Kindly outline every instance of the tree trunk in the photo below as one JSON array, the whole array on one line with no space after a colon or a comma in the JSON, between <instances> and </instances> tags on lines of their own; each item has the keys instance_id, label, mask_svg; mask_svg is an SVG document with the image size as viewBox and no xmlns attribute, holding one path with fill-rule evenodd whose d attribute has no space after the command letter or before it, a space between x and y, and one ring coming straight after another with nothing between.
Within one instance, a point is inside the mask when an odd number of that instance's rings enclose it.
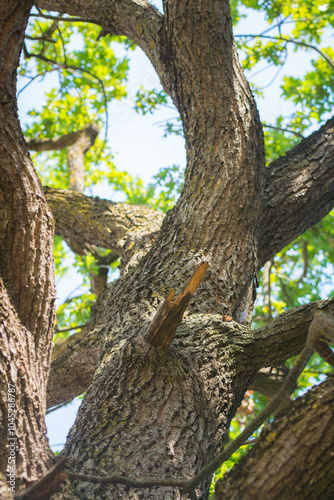
<instances>
[{"instance_id":1,"label":"tree trunk","mask_svg":"<svg viewBox=\"0 0 334 500\"><path fill-rule=\"evenodd\" d=\"M57 230L72 238L74 234L83 243L101 244L124 256L123 275L99 298L93 332L69 345L51 374L49 389L57 403L88 389L63 451L72 472L101 475L124 475L133 478L191 478L225 445L231 420L256 372L265 366L279 365L302 349L315 306L333 311L333 300L299 308L273 322L269 327L252 332L249 328L259 268L258 255L269 260L283 241L275 237L275 222L291 241L301 228L306 229L309 214L304 202L296 215L292 209L287 223L284 213L277 209L286 190L286 204L295 198L301 171L310 186L305 192L315 204L321 199L321 209L313 215L313 221L331 208L334 196L331 168L334 147L331 139L323 162L306 162L310 148L315 158L332 128L332 121L303 144L301 153L289 155L293 175L281 176L282 162L265 171L263 135L254 101L237 59L228 1L164 0L164 16L144 0L99 2L92 0L37 0L37 6L88 18L108 31L131 37L146 51L182 116L187 152L187 169L184 189L176 206L162 220L150 211L96 202L76 192L69 195L53 190L46 192L57 218ZM8 382L17 386L18 473L22 485L37 478L53 461L46 441L43 417L53 326L52 223L45 199L25 148L17 120L15 95L15 71L31 1L1 2L0 19L4 19L0 49L1 73L1 200L0 223L4 231L1 241L1 369L1 414L4 427L8 408ZM209 268L188 307L185 317L168 349L151 346L145 337L158 309L171 290L182 291L200 262L208 262ZM176 488L137 489L76 480L77 494L67 486L53 498L126 499L186 499L190 496ZM196 491L197 498L208 498L209 477ZM71 390L62 391L57 374L61 373L64 385L71 378ZM82 231L73 228L73 219L86 228ZM2 454L1 471L6 472L6 456ZM146 220L135 227L139 216ZM5 443L7 426L1 440ZM103 220L98 217L102 206ZM55 200L65 201L60 207Z\"/></svg>"},{"instance_id":2,"label":"tree trunk","mask_svg":"<svg viewBox=\"0 0 334 500\"><path fill-rule=\"evenodd\" d=\"M52 454L48 445L44 420L46 400L46 387L49 369L54 321L54 306L55 294L53 272L53 219L45 200L41 186L27 151L17 115L16 92L16 74L24 32L32 4L31 0L1 2L0 11L0 167L0 382L0 439L3 444L0 450L0 467L4 475L15 450L17 487L36 480L52 463ZM10 452L9 442L12 446L12 456Z\"/></svg>"}]
</instances>

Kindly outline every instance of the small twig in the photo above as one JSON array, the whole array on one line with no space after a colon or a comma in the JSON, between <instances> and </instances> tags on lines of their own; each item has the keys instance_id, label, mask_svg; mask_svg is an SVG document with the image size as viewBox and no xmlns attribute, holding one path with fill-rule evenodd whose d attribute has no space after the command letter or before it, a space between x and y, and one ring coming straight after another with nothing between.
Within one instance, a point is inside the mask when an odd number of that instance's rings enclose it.
<instances>
[{"instance_id":1,"label":"small twig","mask_svg":"<svg viewBox=\"0 0 334 500\"><path fill-rule=\"evenodd\" d=\"M302 139L304 138L302 134L297 132L293 130L288 128L284 128L276 126L265 124L263 124L263 127L268 128L275 130L278 130L283 132L287 132L292 134Z\"/></svg>"},{"instance_id":2,"label":"small twig","mask_svg":"<svg viewBox=\"0 0 334 500\"><path fill-rule=\"evenodd\" d=\"M270 39L273 40L284 41L288 43L294 43L294 44L315 50L320 56L324 58L329 65L334 69L334 63L329 56L317 47L314 45L304 42L291 38L287 38L279 36L259 35L246 34L242 34L240 35L233 35L236 37L260 38Z\"/></svg>"},{"instance_id":3,"label":"small twig","mask_svg":"<svg viewBox=\"0 0 334 500\"><path fill-rule=\"evenodd\" d=\"M86 324L74 326L67 327L63 327L55 328L55 333L61 333L66 332L77 329L81 329L88 325L87 324L86 322Z\"/></svg>"},{"instance_id":4,"label":"small twig","mask_svg":"<svg viewBox=\"0 0 334 500\"><path fill-rule=\"evenodd\" d=\"M66 405L70 403L69 402L65 402L47 409L46 411L46 415L61 408L66 406Z\"/></svg>"},{"instance_id":5,"label":"small twig","mask_svg":"<svg viewBox=\"0 0 334 500\"><path fill-rule=\"evenodd\" d=\"M26 34L24 38L29 40L36 41L45 41L51 43L56 43L56 40L49 38L48 38L44 36L38 37L34 37Z\"/></svg>"}]
</instances>

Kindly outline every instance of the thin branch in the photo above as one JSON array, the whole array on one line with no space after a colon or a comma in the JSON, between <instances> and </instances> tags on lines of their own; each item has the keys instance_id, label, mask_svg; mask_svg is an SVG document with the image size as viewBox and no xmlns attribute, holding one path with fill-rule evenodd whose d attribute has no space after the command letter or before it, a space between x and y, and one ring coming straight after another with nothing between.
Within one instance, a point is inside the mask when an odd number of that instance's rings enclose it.
<instances>
[{"instance_id":1,"label":"thin branch","mask_svg":"<svg viewBox=\"0 0 334 500\"><path fill-rule=\"evenodd\" d=\"M276 126L265 124L263 124L263 127L284 132L287 132L292 134L298 137L299 138L303 139L304 137L302 134L293 130L288 128L284 128Z\"/></svg>"},{"instance_id":2,"label":"thin branch","mask_svg":"<svg viewBox=\"0 0 334 500\"><path fill-rule=\"evenodd\" d=\"M67 327L56 327L55 329L55 333L62 333L78 329L81 329L88 325L87 324L86 322L86 324L73 326Z\"/></svg>"},{"instance_id":3,"label":"thin branch","mask_svg":"<svg viewBox=\"0 0 334 500\"><path fill-rule=\"evenodd\" d=\"M308 241L303 239L302 241L302 245L303 263L303 272L301 276L297 282L297 284L300 284L307 275L308 267L308 250L307 252Z\"/></svg>"},{"instance_id":4,"label":"thin branch","mask_svg":"<svg viewBox=\"0 0 334 500\"><path fill-rule=\"evenodd\" d=\"M295 39L282 37L278 36L260 35L244 34L240 34L242 35L233 35L236 37L260 38L262 38L274 40L284 41L287 43L293 43L296 45L302 46L316 51L321 57L325 59L328 64L334 69L334 63L328 55L324 52L314 45L304 42Z\"/></svg>"},{"instance_id":5,"label":"thin branch","mask_svg":"<svg viewBox=\"0 0 334 500\"><path fill-rule=\"evenodd\" d=\"M38 37L34 37L26 34L25 37L25 39L35 41L45 41L51 43L56 43L56 40L44 36Z\"/></svg>"},{"instance_id":6,"label":"thin branch","mask_svg":"<svg viewBox=\"0 0 334 500\"><path fill-rule=\"evenodd\" d=\"M40 479L25 490L21 492L14 495L14 500L46 500L50 498L58 489L59 485L67 478L67 474L63 470L64 467L67 460L66 458L62 458Z\"/></svg>"},{"instance_id":7,"label":"thin branch","mask_svg":"<svg viewBox=\"0 0 334 500\"><path fill-rule=\"evenodd\" d=\"M64 22L74 22L89 23L99 25L98 23L93 21L89 18L71 17L60 17L62 16L57 17L50 15L49 15L41 13L37 14L30 14L30 17L34 17L38 18L43 17L41 18L47 19Z\"/></svg>"},{"instance_id":8,"label":"thin branch","mask_svg":"<svg viewBox=\"0 0 334 500\"><path fill-rule=\"evenodd\" d=\"M268 84L264 85L257 90L261 91L265 89L270 87L274 82L282 70L287 60L288 54L287 48L285 51L285 57L283 62L280 66L275 74Z\"/></svg>"},{"instance_id":9,"label":"thin branch","mask_svg":"<svg viewBox=\"0 0 334 500\"><path fill-rule=\"evenodd\" d=\"M35 80L39 77L43 78L45 75L54 71L58 71L55 69L52 69L48 70L33 76L34 77L30 77L26 75L19 75L28 78L30 78L30 81L19 90L17 94L17 97Z\"/></svg>"}]
</instances>

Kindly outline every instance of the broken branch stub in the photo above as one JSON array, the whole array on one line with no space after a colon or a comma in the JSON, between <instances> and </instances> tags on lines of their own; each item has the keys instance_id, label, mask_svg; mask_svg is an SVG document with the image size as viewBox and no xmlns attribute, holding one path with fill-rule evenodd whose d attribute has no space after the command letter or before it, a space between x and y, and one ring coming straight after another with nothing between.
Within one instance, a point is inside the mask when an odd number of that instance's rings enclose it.
<instances>
[{"instance_id":1,"label":"broken branch stub","mask_svg":"<svg viewBox=\"0 0 334 500\"><path fill-rule=\"evenodd\" d=\"M147 342L156 347L167 348L174 337L177 326L181 323L184 312L200 282L209 266L207 262L202 262L197 268L184 290L174 299L175 293L172 289L164 302L157 312L146 335Z\"/></svg>"}]
</instances>

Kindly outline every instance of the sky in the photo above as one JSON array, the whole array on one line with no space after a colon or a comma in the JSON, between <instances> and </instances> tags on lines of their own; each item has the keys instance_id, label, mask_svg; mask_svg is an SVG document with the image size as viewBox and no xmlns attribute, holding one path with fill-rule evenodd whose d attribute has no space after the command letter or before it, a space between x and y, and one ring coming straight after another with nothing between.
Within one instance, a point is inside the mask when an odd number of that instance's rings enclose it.
<instances>
[{"instance_id":1,"label":"sky","mask_svg":"<svg viewBox=\"0 0 334 500\"><path fill-rule=\"evenodd\" d=\"M178 116L176 112L168 108L163 108L151 115L142 116L134 111L134 97L141 84L146 88L159 88L159 81L151 63L138 47L131 55L130 70L128 84L128 96L126 100L112 103L109 108L108 141L115 157L114 161L119 170L126 170L131 174L140 176L147 184L160 168L175 164L185 167L186 158L183 137L171 136L163 139L163 130L158 122ZM76 399L73 403L48 415L46 419L50 443L54 451L60 450L65 442L67 432L72 424L80 402ZM257 101L261 119L274 123L277 116L292 113L292 105L281 100L279 87L281 80L280 74L273 85L266 90L266 98ZM42 90L46 90L52 83L52 77L46 78L42 84L37 83L32 85L20 95L19 106L21 121L25 122L27 118L26 114L36 103L40 102ZM290 56L282 74L298 76L306 71L310 66L309 61L310 57L309 53L301 51L294 53L293 47L289 47ZM237 34L248 33L258 33L265 28L264 21L261 14L257 13L241 22L237 30ZM69 280L57 288L58 302L62 302L72 290L76 288L81 279L74 272L69 275ZM261 72L251 78L254 83L264 86L271 81L278 68ZM115 199L115 195L109 185L105 183L93 190L93 194L109 199ZM155 5L161 9L161 1L155 0Z\"/></svg>"}]
</instances>

